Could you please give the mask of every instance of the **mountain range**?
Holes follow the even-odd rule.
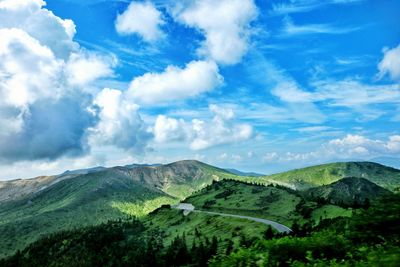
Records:
[[[203,189],[209,188],[213,183],[219,184],[224,180],[233,180],[240,183],[234,185],[234,193],[226,196],[227,202],[218,202],[210,205],[211,196],[207,193],[199,205],[227,209],[230,204],[236,212],[246,214],[254,212],[263,217],[276,218],[284,222],[291,222],[295,219],[301,219],[303,215],[286,216],[285,212],[296,211],[295,207],[304,196],[307,202],[303,206],[315,211],[315,218],[324,210],[344,213],[337,207],[326,206],[322,210],[312,198],[324,198],[330,203],[349,203],[355,198],[362,200],[366,198],[373,199],[384,193],[398,189],[400,185],[400,170],[369,162],[334,163],[310,167],[267,176],[255,176],[248,174],[236,175],[231,171],[218,168],[195,160],[186,160],[163,165],[131,165],[108,168],[100,167],[85,170],[67,171],[57,176],[43,176],[31,179],[0,182],[0,257],[8,255],[43,236],[65,229],[94,225],[108,221],[129,216],[141,217],[164,205],[175,204],[185,199],[204,193]],[[224,194],[230,184],[221,184],[218,189],[225,200]],[[259,199],[268,203],[269,212],[264,212]],[[283,187],[280,189],[262,189],[271,184]],[[258,184],[258,188],[249,188],[245,184]],[[284,210],[280,216],[276,211],[280,209]],[[18,239],[12,238],[19,235]]]

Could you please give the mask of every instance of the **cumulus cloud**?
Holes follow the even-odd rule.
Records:
[[[0,140],[0,158],[13,161],[18,160],[54,159],[64,155],[73,156],[79,155],[87,151],[86,141],[87,135],[86,129],[94,125],[97,121],[97,117],[86,108],[91,102],[91,98],[87,95],[75,95],[59,98],[61,99],[41,99],[35,102],[18,115],[23,123],[23,127],[14,133],[6,134],[2,134]]]
[[[206,61],[192,61],[185,66],[185,68],[181,68],[174,66],[168,66],[163,73],[147,73],[142,76],[135,78],[130,85],[128,94],[136,101],[145,104],[150,104],[182,99],[192,97],[211,90],[219,86],[223,83],[223,79],[218,71],[218,67],[214,62]]]
[[[389,75],[391,79],[396,81],[400,81],[400,44],[396,47],[391,49],[387,48],[384,48],[383,52],[384,54],[383,59],[379,62],[378,67],[379,71],[379,75],[381,78],[386,75]]]
[[[188,141],[190,149],[195,150],[200,150],[219,145],[238,142],[247,140],[253,136],[253,128],[247,124],[236,123],[234,113],[232,109],[220,107],[216,105],[210,105],[208,110],[213,114],[213,118],[209,121],[198,119],[194,119],[190,122],[186,122],[182,119],[178,120],[173,118],[169,118],[163,115],[158,116],[153,130],[156,142]]]
[[[75,85],[82,86],[92,82],[100,78],[105,77],[109,77],[113,75],[112,67],[116,65],[116,59],[108,57],[96,55],[96,54],[87,52],[83,53],[75,53],[71,54],[67,63],[66,69],[66,73],[68,81],[71,85]]]
[[[372,139],[362,135],[356,134],[349,134],[343,137],[330,140],[322,144],[315,150],[303,153],[296,153],[292,152],[280,153],[274,152],[268,153],[263,157],[263,161],[268,162],[280,162],[301,161],[306,162],[335,160],[341,159],[345,160],[352,159],[362,159],[366,160],[381,156],[397,156],[400,152],[400,135],[395,135],[389,136],[386,140],[378,139]]]
[[[174,18],[185,25],[196,28],[205,35],[205,40],[202,44],[201,48],[198,50],[198,54],[210,58],[219,63],[226,64],[234,64],[239,62],[248,49],[248,41],[251,33],[250,28],[250,22],[256,18],[258,11],[256,6],[253,0],[222,0],[218,1],[208,0],[202,1],[182,1],[174,7],[172,13]]]
[[[52,51],[45,46],[43,46],[35,39],[22,30],[14,28],[10,29],[0,29],[0,90],[2,97],[0,101],[4,104],[21,107],[34,102],[41,97],[58,97],[61,93],[61,89],[57,84],[57,80],[62,79],[62,62],[57,60]]]
[[[72,40],[76,31],[74,21],[67,19],[62,19],[56,16],[50,11],[44,8],[46,3],[41,0],[3,0],[0,4],[0,28],[17,28],[24,31],[38,41],[42,45],[44,45],[51,49],[56,56],[65,60],[69,57],[71,51],[78,50],[80,46]]]
[[[391,155],[400,153],[400,136],[398,135],[389,136],[387,140],[371,139],[364,136],[358,135],[352,135],[350,134],[341,139],[335,139],[328,142],[324,147],[324,148],[328,153],[340,155],[349,157],[360,154],[365,155]]]
[[[125,150],[130,150],[137,153],[143,153],[151,136],[138,112],[139,106],[127,100],[125,95],[121,91],[113,89],[104,88],[97,96],[94,102],[100,109],[100,121],[98,125],[91,130],[91,143],[94,145],[114,145]]]
[[[111,74],[112,64],[102,56],[84,51],[73,39],[75,32],[75,24],[69,20],[63,20],[44,8],[45,2],[38,0],[2,0],[0,5],[0,121],[2,128],[0,146],[0,159],[10,161],[44,159],[54,159],[65,155],[70,156],[81,154],[87,151],[88,128],[92,127],[98,122],[98,117],[92,106],[92,98],[84,88],[97,79]]]
[[[156,120],[154,127],[154,137],[156,142],[161,143],[175,141],[181,141],[185,140],[189,133],[186,131],[187,125],[183,119],[178,120],[173,118],[169,118],[164,115],[159,115]]]
[[[118,15],[115,24],[116,29],[119,34],[127,35],[130,34],[137,34],[147,42],[153,42],[163,37],[164,34],[160,27],[165,23],[162,17],[162,13],[156,9],[156,7],[150,2],[131,2],[127,9],[123,13]]]

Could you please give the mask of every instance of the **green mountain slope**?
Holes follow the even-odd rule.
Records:
[[[279,184],[293,186],[299,189],[307,189],[311,187],[329,184],[345,177],[358,177],[367,179],[380,186],[390,190],[394,190],[400,186],[400,170],[396,169],[372,162],[342,162],[338,163],[333,163],[314,166],[290,171],[267,176],[260,178],[265,183],[273,182]]]
[[[337,181],[345,176],[364,177],[390,190],[399,186],[399,170],[372,163],[339,163],[316,166],[275,175],[259,177],[238,176],[221,169],[196,161],[187,160],[164,165],[132,165],[109,168],[96,168],[87,170],[71,171],[56,176],[40,177],[32,179],[0,182],[0,257],[22,248],[39,237],[57,231],[77,227],[95,225],[109,220],[129,216],[143,216],[165,204],[172,204],[193,195],[191,199],[198,207],[206,205],[211,209],[230,210],[245,215],[255,214],[261,218],[274,219],[282,223],[291,223],[295,220],[303,220],[304,216],[316,219],[339,216],[350,212],[334,205],[319,205],[315,202],[304,200],[301,195],[282,188],[258,186],[245,186],[241,183],[226,183],[218,188],[210,187],[209,192],[199,191],[215,181],[228,180],[244,181],[255,184],[280,184],[294,188],[304,189]],[[229,195],[224,196],[227,190]]]
[[[316,225],[306,225],[299,227],[288,236],[273,234],[261,224],[245,220],[195,213],[184,216],[181,211],[163,207],[153,212],[140,221],[135,220],[110,222],[106,224],[57,233],[33,243],[21,252],[5,260],[0,260],[0,266],[209,266],[376,266],[397,266],[399,261],[399,239],[397,234],[399,230],[399,195],[391,194],[373,203],[369,209],[360,209],[350,217],[325,220]],[[209,190],[203,190],[192,199],[206,196],[208,191],[218,190],[236,187],[239,183],[226,181],[211,185]],[[249,186],[253,190],[259,186],[241,184],[245,187]],[[257,193],[262,193],[262,186]]]
[[[317,187],[306,190],[304,194],[308,199],[321,200],[321,199],[328,202],[332,204],[351,205],[363,205],[366,201],[370,201],[391,193],[390,191],[383,188],[373,183],[366,179],[362,178],[348,177],[340,180],[331,184]]]
[[[13,191],[23,188],[25,193],[12,196],[0,202],[0,257],[22,248],[39,237],[59,230],[98,224],[110,220],[128,216],[142,216],[165,204],[177,203],[181,199],[217,180],[236,176],[222,170],[197,161],[183,161],[170,164],[155,166],[133,166],[117,167],[88,172],[82,172],[51,177],[44,180],[42,178],[30,179],[27,187],[23,180],[13,184]],[[2,189],[10,191],[10,187],[3,186]]]
[[[311,217],[318,221],[319,217],[314,218],[313,213],[321,210],[326,211],[326,217],[349,216],[352,209],[344,209],[337,206],[326,204],[319,204],[315,201],[307,200],[300,192],[283,187],[271,185],[267,186],[248,184],[239,181],[225,180],[219,182],[215,182],[211,185],[194,194],[185,200],[185,203],[189,203],[194,205],[196,209],[210,211],[241,215],[267,219],[272,220],[290,227],[296,221],[302,223],[308,221]]]

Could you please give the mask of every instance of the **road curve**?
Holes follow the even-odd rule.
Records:
[[[291,229],[286,226],[270,220],[259,218],[241,215],[231,214],[229,214],[217,212],[198,210],[196,210],[192,204],[186,203],[181,203],[173,207],[173,208],[183,210],[185,214],[186,215],[191,212],[206,213],[206,214],[223,216],[227,217],[231,217],[245,219],[262,223],[271,226],[281,233],[288,233],[292,231]]]

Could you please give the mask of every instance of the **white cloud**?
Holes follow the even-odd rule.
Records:
[[[0,143],[0,159],[7,161],[32,160],[39,159],[54,159],[65,155],[76,156],[88,151],[87,136],[87,129],[95,125],[98,119],[96,113],[91,111],[92,98],[85,89],[88,84],[98,78],[110,74],[111,68],[108,62],[102,62],[103,57],[96,54],[83,51],[73,39],[75,32],[75,24],[70,20],[64,20],[56,16],[50,11],[44,8],[45,2],[36,0],[26,0],[6,1],[2,0],[0,4],[0,120],[2,128]],[[82,65],[91,68],[82,70]]]
[[[309,127],[304,127],[293,129],[293,131],[297,131],[303,133],[309,133],[320,132],[332,129],[331,127],[327,126],[307,126]]]
[[[341,138],[333,139],[323,143],[314,150],[302,153],[288,152],[284,152],[280,153],[276,152],[272,152],[266,153],[262,159],[265,162],[304,162],[308,164],[318,162],[324,162],[332,160],[367,160],[382,156],[397,156],[400,152],[400,135],[393,135],[388,137],[387,140],[373,139],[357,134],[349,134]]]
[[[364,136],[358,135],[352,135],[350,134],[341,139],[335,139],[330,141],[324,146],[323,150],[330,154],[336,155],[339,157],[351,157],[359,155],[370,155],[374,156],[381,155],[391,155],[400,153],[400,136],[398,135],[389,136],[387,140],[370,139]]]
[[[68,81],[71,85],[75,85],[82,86],[92,82],[100,78],[105,77],[109,77],[113,75],[112,67],[116,64],[116,58],[101,57],[95,54],[85,52],[87,53],[75,53],[71,54],[67,63],[66,69],[66,73]]]
[[[387,74],[389,75],[391,79],[396,81],[400,81],[400,44],[396,47],[391,49],[386,48],[383,50],[384,54],[384,58],[380,61],[378,65],[379,73],[380,78],[381,78]]]
[[[286,3],[281,2],[279,3],[274,3],[272,4],[272,8],[270,12],[269,11],[270,15],[286,15],[292,13],[298,13],[307,12],[323,7],[327,5],[336,4],[348,4],[360,2],[365,0],[327,0],[323,1],[317,0],[298,0],[296,1],[290,1]]]
[[[340,106],[354,108],[375,104],[392,103],[400,103],[400,86],[395,84],[383,85],[372,85],[364,84],[356,79],[352,79],[339,80],[321,80],[312,82],[312,86],[316,88],[316,90],[311,97],[313,101],[325,101],[332,106]]]
[[[247,124],[237,124],[233,122],[234,117],[233,110],[229,109],[224,109],[216,105],[210,105],[210,111],[215,115],[210,123],[204,122],[206,121],[196,119],[192,120],[192,129],[194,137],[190,144],[190,148],[194,150],[199,150],[222,144],[239,142],[242,141],[247,140],[253,136],[253,130],[251,126]]]
[[[142,37],[145,41],[149,42],[153,42],[162,38],[164,34],[160,27],[165,23],[162,17],[162,13],[156,9],[156,8],[151,2],[147,1],[148,2],[132,2],[128,7],[123,13],[118,15],[115,24],[116,29],[119,34],[136,34]]]
[[[151,134],[147,131],[147,127],[141,118],[138,112],[139,106],[127,100],[123,92],[114,89],[104,88],[97,96],[94,102],[100,109],[100,121],[97,126],[91,129],[91,146],[114,145],[125,150],[130,150],[137,153],[143,153],[147,146],[147,142],[151,138]]]
[[[135,78],[131,83],[129,89],[129,94],[134,100],[144,104],[160,103],[192,97],[211,90],[219,86],[223,83],[223,78],[218,72],[218,67],[214,62],[206,61],[192,61],[185,66],[185,68],[181,68],[174,66],[168,66],[164,72],[160,73],[147,73],[142,76]]]
[[[286,35],[291,36],[295,35],[318,34],[343,34],[355,31],[359,29],[358,27],[340,27],[334,26],[330,24],[315,24],[295,25],[293,22],[288,16],[284,20],[283,34]]]
[[[45,2],[40,0],[3,0],[0,4],[0,28],[17,28],[24,31],[38,41],[41,45],[46,46],[51,49],[56,57],[66,60],[71,52],[78,50],[79,45],[72,40],[75,34],[75,25],[72,20],[62,19],[56,16],[50,11],[44,8]]]
[[[24,31],[16,28],[10,29],[0,29],[0,92],[2,96],[1,101],[6,105],[10,105],[16,107],[24,107],[42,97],[58,98],[62,92],[56,81],[61,79],[63,62],[56,59],[52,51],[48,48],[42,45]]]
[[[312,97],[311,93],[305,91],[301,89],[297,83],[293,80],[289,78],[285,79],[283,79],[279,81],[276,87],[272,89],[271,93],[276,96],[280,98],[282,101],[292,103],[308,103],[312,101],[311,97]]]
[[[204,34],[206,39],[202,44],[201,48],[198,50],[198,54],[212,59],[219,63],[226,64],[234,64],[239,62],[248,49],[248,43],[251,32],[249,23],[257,17],[258,11],[256,6],[253,0],[218,0],[220,1],[207,0],[203,1],[182,1],[177,4],[172,12],[175,19],[189,27],[193,27],[199,30]]]
[[[185,140],[188,134],[188,133],[185,132],[186,124],[184,120],[180,119],[178,120],[173,118],[169,118],[164,115],[159,115],[156,120],[154,127],[154,133],[155,141],[161,143],[175,141],[180,141]]]
[[[181,141],[187,141],[191,150],[200,150],[219,145],[238,142],[247,140],[253,136],[253,130],[251,126],[247,124],[241,124],[234,121],[235,117],[232,109],[222,108],[216,105],[210,105],[208,110],[213,114],[213,118],[209,121],[198,119],[194,119],[190,122],[187,122],[182,119],[178,120],[173,118],[169,118],[163,115],[158,116],[153,130],[155,137],[155,141],[162,143],[166,142]]]
[[[400,136],[398,135],[389,136],[387,140],[371,139],[367,137],[361,135],[353,134],[349,134],[345,136],[346,137],[331,140],[321,146],[320,149],[313,152],[308,152],[313,154],[314,158],[327,159],[343,159],[362,158],[367,159],[379,156],[389,156],[398,155],[400,152]]]

